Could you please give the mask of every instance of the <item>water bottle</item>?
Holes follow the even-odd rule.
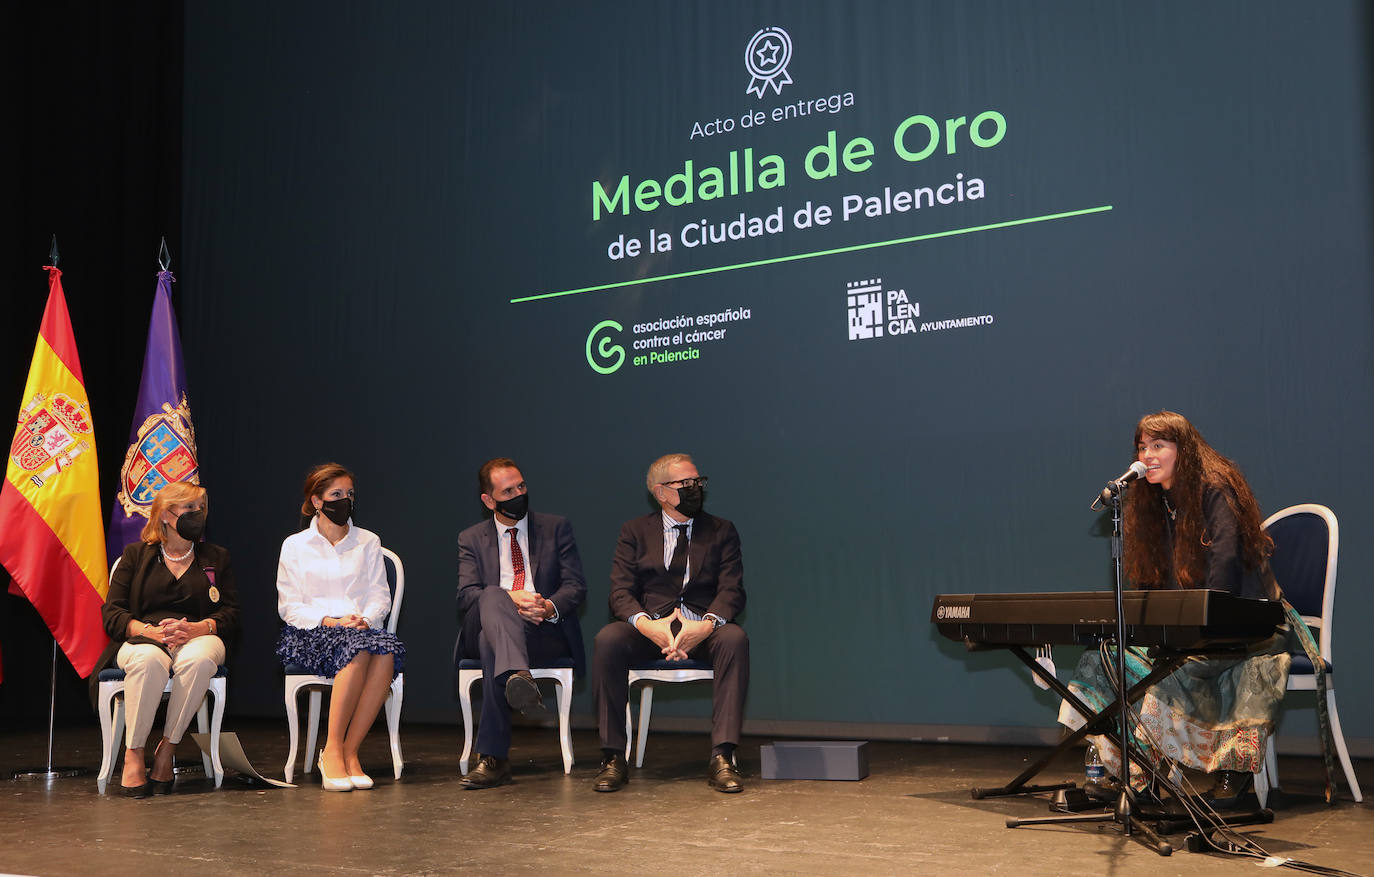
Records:
[[[1106,774],[1105,767],[1101,759],[1099,751],[1095,743],[1089,741],[1084,760],[1086,784],[1100,784],[1104,781]]]

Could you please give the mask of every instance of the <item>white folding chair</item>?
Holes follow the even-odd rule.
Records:
[[[558,708],[560,742],[565,774],[569,774],[574,763],[570,730],[570,715],[573,680],[573,661],[569,658],[558,661],[557,666],[529,669],[533,679],[549,679],[554,681]],[[460,762],[460,772],[466,776],[472,748],[474,729],[471,694],[471,686],[482,679],[481,661],[476,659],[462,659],[459,664],[458,677],[458,693],[464,725],[465,740]]]
[[[299,693],[304,689],[309,689],[309,709],[307,721],[307,741],[304,756],[304,774],[309,775],[313,769],[315,748],[318,734],[323,689],[333,687],[333,678],[306,673],[299,667],[289,664],[286,668],[284,692],[289,736],[289,750],[284,771],[286,782],[292,782],[298,746],[298,721],[297,702]],[[393,763],[394,778],[399,779],[403,769],[403,761],[399,742],[399,721],[403,698],[404,674],[400,672],[392,681],[384,708]],[[392,603],[386,627],[388,632],[395,633],[404,592],[405,581],[404,568],[398,556],[389,549],[383,548],[382,552],[389,585],[392,591]]]
[[[97,778],[98,793],[104,794],[119,756],[125,725],[124,691],[125,687],[125,671],[116,667],[101,671],[98,677],[97,710],[102,734],[102,763]],[[222,785],[223,769],[220,759],[220,735],[226,695],[227,669],[221,665],[210,682],[206,698],[202,702],[196,715],[200,733],[210,732],[210,753],[202,752],[202,759],[206,775],[214,777],[216,789]],[[112,579],[122,557],[112,564],[110,574]],[[213,697],[214,706],[212,714],[206,704]],[[164,695],[171,691],[170,679],[164,690]]]
[[[1265,520],[1263,527],[1275,540],[1275,550],[1270,562],[1276,578],[1286,597],[1317,635],[1320,654],[1326,665],[1326,703],[1336,752],[1355,801],[1362,802],[1362,795],[1341,729],[1335,698],[1334,666],[1332,661],[1333,645],[1334,598],[1337,572],[1339,529],[1336,517],[1329,508],[1316,504],[1302,504],[1280,510]],[[1255,793],[1261,807],[1266,806],[1269,788],[1278,788],[1276,733],[1270,735],[1262,768],[1255,776]],[[1286,690],[1317,690],[1315,669],[1305,653],[1295,653]]]
[[[637,748],[635,767],[642,767],[651,715],[654,684],[702,681],[712,681],[714,677],[713,667],[708,663],[694,660],[678,661],[660,660],[631,668],[628,674],[628,687],[632,690],[635,683],[641,683]],[[630,702],[626,703],[626,760],[630,758],[633,738]]]

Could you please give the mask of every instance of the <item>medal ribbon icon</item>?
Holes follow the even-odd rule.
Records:
[[[759,30],[750,41],[745,52],[745,67],[752,76],[746,94],[755,94],[762,100],[767,87],[771,86],[776,94],[780,94],[783,86],[793,82],[787,70],[792,54],[792,44],[789,34],[780,27],[766,27]]]

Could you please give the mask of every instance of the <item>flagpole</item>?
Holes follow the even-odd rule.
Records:
[[[53,759],[55,728],[55,714],[57,659],[58,644],[54,638],[52,649],[52,660],[50,690],[50,704],[48,730],[47,759],[45,768],[15,771],[12,777],[17,780],[38,780],[49,781],[59,778],[78,776],[88,773],[88,769],[68,767],[53,768]]]
[[[55,731],[55,708],[58,644],[54,636],[52,646],[50,681],[50,701],[46,768],[40,769],[19,770],[12,773],[15,780],[38,780],[49,781],[59,778],[79,776],[89,772],[87,768],[53,767],[53,758]],[[52,236],[49,257],[51,266],[56,267],[60,256],[54,232]]]

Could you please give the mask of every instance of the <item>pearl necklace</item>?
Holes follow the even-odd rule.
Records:
[[[194,552],[195,546],[193,542],[189,548],[183,555],[175,556],[171,555],[166,552],[165,545],[162,549],[162,552],[164,559],[172,562],[181,562],[186,560],[191,557]]]

